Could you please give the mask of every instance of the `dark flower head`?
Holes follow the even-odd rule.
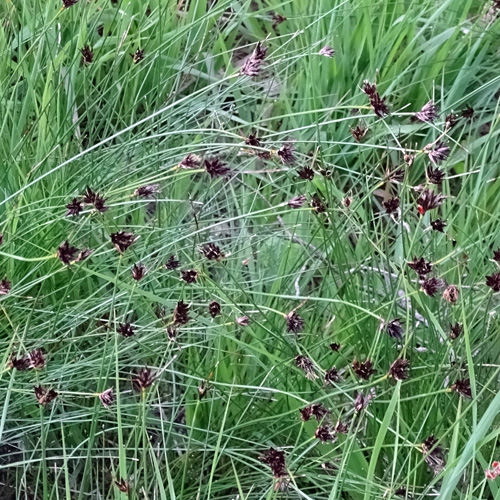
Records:
[[[128,493],[130,488],[129,485],[129,484],[126,480],[121,478],[117,478],[114,482],[115,486],[117,487],[119,491],[124,493]]]
[[[341,350],[341,345],[338,343],[331,343],[330,345],[330,349],[335,352],[339,352],[340,348]]]
[[[77,0],[62,0],[63,6],[64,8],[68,8],[74,5],[79,1]]]
[[[221,311],[221,307],[219,303],[217,301],[213,300],[209,303],[209,307],[208,305],[210,315],[214,318],[219,315],[220,315]]]
[[[433,471],[435,475],[439,474],[445,468],[446,462],[444,455],[443,449],[437,445],[438,441],[435,439],[434,435],[430,435],[421,445],[424,459],[427,464]]]
[[[35,386],[34,389],[35,396],[38,402],[41,406],[45,406],[51,402],[56,398],[58,394],[55,390],[43,388],[42,386]]]
[[[311,167],[305,166],[297,171],[298,177],[304,180],[313,180],[314,176],[314,171]]]
[[[261,141],[257,136],[256,134],[250,134],[245,140],[245,144],[250,146],[257,147],[261,147]]]
[[[323,425],[325,426],[320,426],[316,429],[315,433],[315,437],[322,442],[332,442],[332,443],[336,441],[336,437],[335,433],[330,425]]]
[[[180,267],[180,261],[173,255],[169,257],[169,258],[165,264],[165,268],[169,270],[174,270]]]
[[[187,304],[185,304],[183,300],[182,300],[177,303],[177,304],[174,309],[173,317],[175,325],[176,324],[184,324],[188,323],[189,319],[190,319],[188,314],[190,306]]]
[[[228,176],[231,171],[229,167],[218,158],[215,157],[210,159],[205,159],[205,168],[207,172],[212,178],[217,177],[221,177]]]
[[[351,206],[353,200],[352,197],[348,196],[347,196],[343,198],[342,198],[341,202],[343,206],[347,209]]]
[[[131,56],[133,64],[137,64],[144,59],[144,49],[139,49],[139,48],[133,53],[128,54]]]
[[[314,417],[317,421],[321,421],[330,411],[321,404],[317,404],[315,403],[304,408],[300,410],[302,420],[307,422],[310,418]]]
[[[110,238],[116,249],[120,253],[124,253],[138,238],[132,233],[128,233],[123,231],[119,231],[111,234]]]
[[[388,375],[396,380],[400,381],[405,380],[409,377],[408,369],[410,364],[409,360],[399,358],[393,362],[389,370]]]
[[[10,292],[12,285],[10,281],[5,278],[0,281],[0,295],[6,295]]]
[[[85,204],[93,204],[97,195],[97,193],[93,191],[90,187],[87,186],[83,197],[82,202]]]
[[[160,188],[159,184],[153,184],[149,185],[141,186],[134,191],[133,195],[137,197],[148,198],[152,197],[160,192]]]
[[[374,112],[379,118],[383,118],[385,116],[389,114],[389,110],[384,98],[383,98],[377,93],[370,97],[370,103]]]
[[[424,215],[428,211],[436,208],[441,205],[446,197],[440,194],[437,194],[432,191],[428,189],[424,189],[417,200],[419,214]]]
[[[102,404],[105,408],[107,408],[112,405],[114,401],[113,388],[110,388],[99,394],[99,398]]]
[[[82,65],[88,65],[92,63],[94,54],[92,49],[89,45],[85,45],[80,51],[82,55],[81,62]]]
[[[366,79],[363,83],[362,91],[367,95],[371,97],[372,96],[377,93],[377,88],[375,83],[371,83],[367,80]]]
[[[438,231],[444,233],[444,229],[446,226],[446,222],[439,218],[435,220],[433,220],[430,222],[431,226],[434,231]]]
[[[102,196],[96,193],[93,204],[95,209],[100,212],[102,213],[108,210],[110,208],[105,205],[106,199]]]
[[[350,128],[350,131],[353,137],[358,143],[361,142],[367,133],[369,129],[361,124],[359,124],[355,126],[357,127]]]
[[[78,249],[70,245],[68,241],[64,241],[59,247],[57,253],[58,258],[65,264],[68,265],[74,260],[75,260]]]
[[[131,273],[134,280],[138,281],[142,280],[145,276],[147,272],[147,268],[143,264],[139,262],[134,264],[131,269]]]
[[[135,390],[142,391],[146,389],[152,385],[155,380],[155,377],[150,368],[146,367],[142,367],[136,374],[133,378],[132,381]]]
[[[317,194],[314,194],[311,200],[311,207],[318,213],[322,213],[326,212],[327,207],[325,204]]]
[[[429,183],[434,184],[440,186],[442,185],[442,182],[445,176],[445,172],[436,167],[437,168],[433,169],[432,166],[429,166],[426,171],[427,176]]]
[[[491,288],[494,292],[499,292],[500,290],[500,272],[496,273],[488,276],[486,276],[486,285]]]
[[[195,270],[187,270],[185,271],[181,271],[181,277],[186,283],[191,284],[196,282],[198,277],[198,272]]]
[[[398,197],[393,197],[383,202],[387,215],[388,214],[394,213],[398,211],[400,205],[400,201]]]
[[[408,262],[408,266],[416,272],[421,279],[431,272],[433,267],[432,263],[427,261],[422,257],[420,258],[414,257],[413,261]]]
[[[295,312],[291,311],[286,317],[287,332],[299,333],[303,331],[304,326],[305,322],[303,318]]]
[[[281,160],[284,164],[293,164],[296,160],[296,158],[294,154],[295,150],[293,143],[289,142],[283,144],[282,145],[277,152],[277,154]]]
[[[463,326],[459,323],[458,322],[454,324],[450,324],[450,333],[449,335],[452,340],[455,340],[462,334],[463,330]]]
[[[451,386],[451,390],[457,393],[466,398],[472,398],[472,395],[470,381],[469,377],[464,379],[457,379],[453,385]]]
[[[372,398],[372,393],[368,393],[365,397],[362,392],[358,393],[357,394],[354,403],[354,409],[356,413],[360,413],[363,409],[367,407]]]
[[[337,367],[333,367],[331,368],[325,372],[325,384],[329,385],[330,384],[334,384],[340,381],[341,379],[339,372],[336,368]]]
[[[445,120],[445,127],[446,129],[450,129],[454,127],[458,122],[460,120],[460,116],[452,112],[450,114],[446,115]]]
[[[251,322],[249,317],[247,316],[243,316],[239,317],[236,317],[236,320],[235,320],[238,325],[241,326],[245,327],[249,325],[250,323]]]
[[[131,323],[127,322],[123,323],[119,323],[116,331],[124,337],[130,337],[134,335],[135,333],[135,328]]]
[[[416,114],[412,117],[412,121],[416,121],[427,122],[433,123],[439,116],[438,109],[440,109],[436,105],[433,100],[431,100],[425,104],[420,111],[415,113]]]
[[[333,48],[327,45],[320,49],[319,54],[324,56],[327,57],[331,58],[334,56],[335,52]]]
[[[403,157],[404,162],[410,167],[413,165],[414,160],[414,156],[408,153],[405,153]]]
[[[400,486],[402,487],[397,488],[394,493],[395,495],[400,497],[405,498],[411,499],[412,497],[408,492],[406,487]]]
[[[348,423],[344,423],[339,420],[335,425],[334,430],[335,433],[342,434],[347,434],[349,431],[349,425]]]
[[[272,27],[275,28],[280,24],[281,24],[287,20],[287,18],[277,13],[273,13],[272,16],[273,24],[272,22]]]
[[[75,260],[75,262],[80,262],[85,260],[89,257],[94,253],[94,250],[92,249],[84,249],[80,250]]]
[[[29,368],[36,369],[41,369],[45,367],[45,357],[43,352],[42,349],[37,348],[28,353]]]
[[[283,451],[278,450],[271,448],[263,452],[258,458],[260,462],[270,467],[274,477],[276,478],[280,478],[288,475],[286,468],[285,455]]]
[[[3,233],[0,233],[0,245],[4,244],[3,243]]]
[[[402,339],[404,334],[404,328],[402,327],[400,318],[396,318],[386,322],[383,322],[381,325],[382,329],[392,338],[397,339]]]
[[[10,368],[14,368],[19,371],[25,371],[29,369],[30,367],[30,361],[28,356],[23,357],[19,358],[15,356],[11,356],[9,360],[8,365]]]
[[[440,278],[434,277],[427,279],[422,282],[422,289],[426,295],[433,297],[440,289],[446,286],[446,282]]]
[[[298,195],[289,200],[287,203],[291,208],[299,208],[303,206],[307,199],[306,197],[302,195]]]
[[[459,297],[459,288],[455,285],[449,285],[444,291],[442,296],[447,302],[451,303],[455,303],[458,301]]]
[[[434,145],[430,144],[424,147],[423,151],[428,155],[430,161],[434,164],[438,164],[447,159],[450,153],[450,148],[443,142],[439,141]]]
[[[222,259],[225,255],[224,254],[219,247],[215,244],[210,242],[211,243],[208,243],[202,247],[201,251],[206,258],[210,260],[214,260],[218,261]]]
[[[194,169],[200,166],[201,162],[201,158],[195,154],[190,153],[184,157],[184,159],[180,162],[179,166],[182,168],[190,169]]]
[[[309,357],[302,355],[297,355],[295,359],[296,366],[303,371],[308,379],[312,380],[318,378],[318,376],[316,373],[316,368],[313,362]]]
[[[73,199],[70,203],[66,205],[67,211],[65,215],[70,216],[79,215],[79,214],[83,209],[82,204],[83,203],[76,198],[73,198]]]
[[[499,263],[500,263],[500,248],[497,248],[499,249],[493,251],[493,260]]]
[[[469,105],[465,105],[467,106],[461,111],[461,116],[469,122],[471,122],[474,120],[475,116],[475,112],[474,108]]]
[[[368,359],[363,362],[361,362],[355,359],[352,364],[353,371],[361,378],[368,381],[372,374],[376,373],[376,370],[373,369],[373,365],[372,361]]]
[[[259,41],[256,47],[253,52],[246,60],[240,71],[240,73],[251,77],[258,76],[263,62],[267,54],[268,48]]]

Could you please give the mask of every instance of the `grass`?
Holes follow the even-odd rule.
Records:
[[[0,274],[13,284],[8,294],[0,295],[2,369],[0,379],[0,498],[10,500],[145,499],[149,500],[293,498],[321,500],[394,498],[499,499],[499,483],[484,476],[498,456],[499,296],[485,284],[485,277],[499,271],[492,252],[500,247],[498,159],[500,22],[494,4],[470,0],[315,0],[81,1],[63,10],[60,0],[5,1],[0,3],[0,234]],[[433,263],[433,275],[459,287],[456,303],[424,294],[417,275],[406,263],[420,256]],[[442,186],[428,184],[426,146],[440,139],[450,146]],[[67,216],[65,206],[89,187],[103,195],[109,209],[101,213],[87,204],[78,216]],[[188,153],[222,160],[232,171],[228,177],[210,177],[203,163],[193,170],[178,167]],[[269,49],[259,75],[251,78],[239,73],[244,60],[261,40]],[[392,113],[382,118],[375,115],[362,88],[364,80],[376,82]],[[62,242],[95,251],[87,260],[64,265],[55,254]],[[442,205],[422,215],[417,211],[418,185],[447,196]],[[21,359],[38,347],[45,352],[45,367],[25,370],[12,367],[12,356]],[[337,433],[335,442],[322,443],[315,435],[318,427],[339,421],[348,424],[347,434]],[[440,107],[440,116],[433,124],[410,120],[432,98]],[[122,230],[139,237],[122,255],[114,248],[109,235]],[[320,422],[302,420],[300,410],[314,402],[332,411]],[[261,455],[272,447],[285,453],[285,470],[266,466]],[[387,375],[394,360],[410,360],[409,378],[398,381]],[[401,339],[390,338],[380,324],[399,317],[405,333]],[[352,361],[372,360],[375,373],[366,381],[353,371]],[[473,117],[447,129],[444,116],[473,107]],[[38,405],[32,386],[56,390],[58,396],[47,405]],[[311,358],[318,378],[308,379],[293,359],[300,355]],[[189,303],[189,321],[172,329],[176,304]],[[294,310],[305,322],[302,333],[288,332],[286,317]],[[296,149],[294,164],[282,163],[277,152],[290,140]],[[226,256],[209,261],[199,249],[214,242]],[[147,366],[155,378],[138,389],[131,382]],[[148,198],[133,195],[138,187],[159,184],[161,191]],[[135,282],[130,269],[139,261],[147,267],[146,277]],[[469,378],[472,398],[464,397],[451,388]],[[324,384],[325,373],[334,366],[342,376],[332,384]],[[359,144],[349,128],[359,125],[370,129]],[[398,196],[400,208],[388,215],[383,202]],[[307,165],[315,171],[313,180],[302,180],[296,172]],[[111,387],[115,400],[105,407],[98,396]],[[439,217],[447,222],[444,232],[433,231],[429,223]],[[197,282],[186,283],[179,272],[195,269]],[[82,47],[93,49],[93,62],[82,65]],[[325,44],[336,49],[333,59],[317,54]],[[308,200],[298,209],[287,201],[303,194]],[[126,338],[117,332],[128,321],[135,334]],[[178,270],[164,268],[172,254],[181,262]],[[208,306],[215,299],[222,313],[212,319]],[[260,147],[244,144],[251,133],[261,138]],[[450,324],[463,327],[457,339],[450,335]],[[400,168],[404,176],[396,183],[388,178]],[[134,65],[136,49],[144,50],[144,58]],[[273,27],[274,12],[287,18]],[[367,406],[353,409],[361,393]],[[322,201],[327,211],[318,212],[314,199]],[[434,435],[438,450],[425,439]]]

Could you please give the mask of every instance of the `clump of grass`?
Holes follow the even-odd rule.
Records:
[[[0,243],[0,339],[3,355],[0,433],[0,492],[5,499],[112,498],[274,498],[485,498],[496,496],[497,461],[498,294],[500,290],[497,145],[499,24],[495,1],[480,9],[471,3],[425,1],[410,5],[376,0],[358,6],[338,1],[248,2],[44,2],[28,0],[0,5],[1,156]]]

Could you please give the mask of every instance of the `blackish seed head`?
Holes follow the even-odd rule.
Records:
[[[74,5],[79,1],[77,0],[62,0],[63,6],[64,8],[68,8]]]
[[[307,180],[313,180],[314,176],[314,171],[311,167],[306,166],[296,171],[300,179]]]
[[[491,288],[494,292],[499,292],[500,290],[500,272],[498,272],[491,275],[487,276],[486,277],[486,285]]]
[[[361,378],[368,381],[370,377],[377,371],[373,369],[373,362],[368,359],[363,362],[361,362],[355,359],[352,364],[353,371]]]
[[[105,408],[107,408],[113,404],[114,400],[113,388],[110,388],[99,394],[99,398],[102,404]]]
[[[71,216],[78,215],[83,211],[82,202],[77,199],[78,198],[73,198],[73,199],[70,203],[66,205],[67,211],[65,215],[67,216]]]
[[[350,129],[351,134],[355,140],[359,143],[363,140],[366,135],[368,131],[368,128],[361,124],[357,124],[356,127]]]
[[[289,142],[282,144],[282,145],[277,152],[278,157],[280,158],[283,163],[289,165],[289,164],[293,164],[296,160],[295,154],[295,148],[293,144],[294,143]]]
[[[327,442],[332,442],[332,443],[336,441],[336,436],[334,431],[330,425],[324,425],[318,427],[315,432],[315,437],[322,442],[326,443]]]
[[[12,285],[12,283],[8,280],[5,278],[3,278],[0,282],[0,295],[6,295],[10,292]]]
[[[210,315],[214,318],[219,315],[220,315],[221,311],[221,307],[219,303],[217,301],[213,300],[209,303],[209,307],[208,305]]]
[[[402,339],[404,334],[404,329],[402,326],[400,318],[396,318],[386,322],[383,322],[381,326],[384,331],[392,338],[397,339]]]
[[[68,265],[73,261],[74,261],[78,252],[77,248],[70,245],[68,241],[64,241],[59,247],[57,253],[58,258],[65,264]]]
[[[456,340],[462,334],[463,330],[463,326],[459,323],[458,322],[454,324],[450,324],[450,333],[449,335],[452,340]]]
[[[425,104],[420,111],[415,113],[414,117],[412,117],[412,121],[417,121],[433,123],[439,116],[438,110],[438,106],[435,104],[433,100],[431,100]]]
[[[385,208],[387,214],[396,213],[397,213],[398,210],[400,205],[400,201],[398,197],[393,197],[383,202],[383,204]]]
[[[459,394],[463,397],[466,398],[472,398],[472,395],[470,381],[469,377],[464,379],[457,379],[453,385],[451,386],[451,390],[458,393]]]
[[[177,304],[174,309],[173,318],[175,324],[184,324],[188,323],[189,319],[190,319],[188,314],[190,305],[186,304],[185,304],[183,300],[182,300],[177,303]]]
[[[117,328],[117,332],[124,337],[130,337],[134,335],[135,333],[135,329],[131,323],[127,322],[123,323],[119,323]]]
[[[55,390],[51,389],[47,389],[41,386],[35,386],[34,389],[35,396],[38,402],[41,406],[45,406],[50,403],[56,398],[58,394]]]
[[[110,237],[111,241],[114,245],[116,249],[119,253],[124,253],[139,237],[135,237],[133,233],[128,233],[123,231],[119,231],[111,234]]]
[[[187,270],[185,271],[181,271],[181,277],[186,283],[191,284],[196,282],[198,277],[198,272],[195,270]]]
[[[393,362],[389,370],[388,375],[396,380],[400,381],[405,380],[409,377],[408,369],[410,364],[409,360],[399,358]]]
[[[256,47],[250,56],[248,56],[240,71],[240,74],[252,77],[258,76],[263,62],[267,54],[268,48],[261,43],[263,42],[258,42]]]
[[[297,314],[296,312],[293,311],[286,315],[287,332],[299,333],[303,331],[304,326],[305,322],[302,317]]]
[[[216,244],[210,242],[210,243],[205,244],[201,249],[201,251],[206,258],[210,260],[214,260],[218,261],[222,259],[225,255],[221,250]]]
[[[423,281],[421,285],[423,290],[425,294],[432,297],[442,288],[446,286],[446,282],[440,278],[433,277]]]
[[[149,367],[143,367],[136,373],[132,380],[133,385],[135,390],[142,391],[146,389],[152,385],[155,381],[155,377],[152,371]]]
[[[84,65],[88,65],[92,63],[94,54],[92,49],[89,45],[85,45],[80,51],[82,56],[81,60],[81,64]]]
[[[442,182],[445,176],[445,172],[436,167],[437,168],[432,168],[432,166],[429,166],[426,171],[427,176],[429,183],[434,184],[440,186],[442,185]]]
[[[308,379],[312,380],[318,378],[318,376],[316,372],[316,368],[313,362],[309,357],[302,355],[297,355],[295,359],[296,366],[303,371]]]
[[[433,266],[431,262],[426,261],[423,257],[420,258],[414,257],[413,261],[408,262],[408,266],[417,273],[420,278],[423,278],[432,271]]]
[[[327,45],[320,49],[319,54],[326,57],[331,58],[335,55],[335,52],[333,48]]]
[[[144,49],[141,49],[139,48],[133,53],[128,54],[131,56],[133,64],[137,64],[144,59]]]
[[[446,227],[447,223],[439,218],[435,220],[432,220],[430,223],[433,230],[436,231],[443,233],[444,233],[444,228]]]
[[[152,197],[160,192],[160,188],[159,184],[153,184],[149,185],[141,186],[134,191],[133,195],[137,197],[147,198],[151,198]]]
[[[218,158],[215,157],[210,159],[205,159],[205,168],[207,172],[212,178],[217,177],[224,177],[229,175],[231,171],[229,167]]]
[[[179,165],[181,168],[192,169],[198,168],[201,164],[201,159],[198,155],[190,153],[190,154],[186,155]]]
[[[325,372],[325,384],[328,385],[332,385],[338,383],[341,379],[341,377],[339,371],[335,368],[337,367],[333,367],[331,368]]]
[[[430,144],[424,147],[423,151],[428,155],[429,159],[432,163],[436,165],[446,160],[450,153],[450,148],[446,144],[440,141],[435,144],[436,145]]]
[[[441,206],[446,197],[443,194],[435,193],[429,189],[424,189],[417,200],[417,207],[420,214],[423,215],[428,211],[436,208]]]
[[[338,343],[331,343],[330,345],[330,349],[335,352],[339,352],[341,348],[341,345]]]
[[[176,255],[171,255],[165,264],[165,268],[169,270],[174,270],[180,267],[180,261],[174,256]]]
[[[141,262],[134,264],[131,269],[131,273],[134,280],[138,281],[142,280],[145,276],[147,272],[147,269]]]

